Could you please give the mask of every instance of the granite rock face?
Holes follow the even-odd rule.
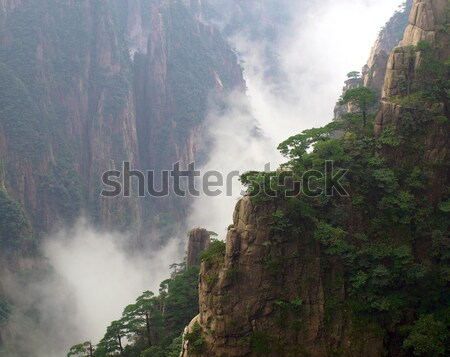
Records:
[[[5,87],[0,94],[0,162],[4,163],[2,186],[26,211],[38,236],[55,225],[71,222],[83,214],[99,225],[108,228],[133,230],[138,241],[147,227],[143,227],[156,214],[164,212],[178,220],[184,219],[187,205],[176,198],[141,200],[131,197],[102,198],[102,174],[109,170],[122,170],[123,161],[130,162],[131,168],[143,171],[169,169],[179,161],[183,167],[201,158],[200,149],[207,153],[203,124],[207,114],[207,105],[211,100],[224,97],[230,92],[239,91],[244,95],[246,86],[237,57],[217,29],[201,22],[194,2],[186,4],[180,1],[140,0],[126,2],[110,1],[99,2],[86,0],[69,2],[2,0],[0,4],[0,75]],[[26,110],[9,99],[22,97]],[[20,121],[13,127],[12,121]]]
[[[129,249],[139,249],[151,239],[150,230],[168,226],[167,222],[184,222],[189,200],[180,197],[138,199],[136,185],[132,184],[130,197],[124,197],[124,190],[115,198],[101,197],[103,172],[114,170],[123,171],[123,162],[129,162],[132,170],[161,172],[179,162],[184,166],[208,154],[204,124],[211,101],[225,98],[228,93],[235,91],[245,95],[245,81],[236,55],[217,29],[200,21],[199,7],[196,1],[162,0],[102,1],[0,0],[0,200],[2,211],[0,223],[0,303],[3,298],[13,302],[6,285],[7,270],[22,274],[25,280],[39,269],[44,277],[46,268],[39,253],[40,240],[53,229],[74,224],[81,215],[101,229],[123,231],[131,233]],[[0,339],[7,346],[14,338],[14,331],[1,320]],[[2,228],[9,228],[12,223],[1,219],[13,217],[16,221],[20,221],[22,229],[2,235]],[[14,208],[15,212],[4,212],[6,203]]]
[[[224,356],[235,357],[254,356],[257,341],[267,348],[265,355],[274,357],[307,355],[317,357],[326,355],[332,351],[346,350],[346,356],[380,356],[382,341],[369,326],[357,335],[351,317],[338,310],[333,312],[330,324],[327,307],[329,301],[343,301],[345,294],[344,286],[339,280],[340,265],[324,267],[321,257],[321,247],[312,237],[300,236],[278,245],[272,244],[275,239],[272,228],[273,214],[281,208],[274,204],[254,204],[249,197],[245,197],[237,204],[234,214],[234,224],[229,227],[224,254],[213,261],[202,263],[199,291],[200,303],[200,315],[194,319],[187,331],[191,330],[196,323],[204,330],[202,335],[207,346],[202,356],[207,357]],[[183,357],[190,357],[189,343],[185,341]],[[285,313],[283,304],[290,305],[289,313]],[[293,330],[285,326],[297,326]]]
[[[368,61],[362,72],[363,76],[363,86],[374,89],[380,96],[383,88],[387,65],[389,55],[395,47],[397,47],[403,36],[405,29],[409,23],[408,19],[413,5],[413,0],[408,0],[403,9],[395,13],[380,32],[376,41],[373,47]]]
[[[383,340],[383,332],[369,324],[358,325],[349,311],[343,308],[347,292],[342,278],[344,267],[332,259],[325,264],[321,245],[304,228],[302,233],[291,230],[289,238],[285,239],[274,229],[276,212],[287,210],[282,201],[272,201],[256,203],[249,197],[244,197],[237,205],[234,213],[233,224],[229,228],[224,252],[202,263],[199,291],[200,313],[187,328],[186,333],[200,333],[204,346],[202,353],[194,355],[203,357],[298,356],[308,356],[319,357],[337,355],[341,356],[380,357],[395,350],[395,341]],[[420,65],[420,55],[408,56],[411,46],[421,39],[427,38],[440,49],[440,58],[447,58],[448,40],[438,29],[448,23],[445,13],[447,1],[435,0],[415,0],[409,25],[400,47],[396,47],[389,56],[384,58],[386,77],[373,88],[383,89],[382,107],[376,119],[376,130],[379,135],[386,125],[393,124],[401,129],[403,106],[389,99],[394,96],[405,94],[399,90],[398,83],[407,70],[414,75]],[[442,129],[446,126],[430,124],[426,135],[422,136],[425,156],[418,160],[436,163],[436,168],[429,180],[430,191],[427,195],[430,205],[435,204],[445,190],[445,181],[448,174],[445,164],[449,159],[448,143],[449,133]],[[394,150],[381,149],[380,154],[393,163],[403,158]],[[194,357],[188,341],[184,341],[182,357]],[[438,104],[436,110],[445,111],[444,104]],[[348,82],[348,88],[359,84]]]
[[[351,78],[344,83],[343,94],[350,89],[360,86],[363,86],[374,90],[381,99],[382,92],[390,53],[399,43],[403,37],[404,32],[408,24],[409,14],[412,8],[413,0],[408,0],[405,4],[404,8],[396,12],[386,24],[380,32],[373,46],[367,63],[363,68],[361,74],[361,79],[357,79]],[[341,119],[344,114],[354,112],[355,108],[351,104],[341,105],[337,104],[334,111],[335,115],[335,120]]]
[[[196,228],[190,231],[188,239],[188,245],[186,265],[187,267],[196,266],[200,265],[200,254],[208,249],[211,241],[210,233],[205,229]]]
[[[408,84],[413,82],[422,60],[422,55],[420,51],[416,51],[413,46],[415,46],[421,41],[426,41],[439,49],[438,59],[444,60],[449,58],[450,54],[449,37],[447,33],[440,28],[447,26],[448,22],[448,2],[445,0],[440,0],[428,1],[416,0],[413,5],[409,19],[410,23],[406,29],[403,38],[398,47],[395,48],[389,57],[386,74],[383,87],[381,109],[376,119],[375,127],[376,133],[381,133],[385,126],[398,121],[402,109],[400,105],[393,103],[392,98],[407,95],[408,90]]]

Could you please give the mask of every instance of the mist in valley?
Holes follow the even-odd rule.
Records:
[[[264,171],[268,163],[272,171],[285,161],[276,149],[279,143],[308,128],[323,126],[333,119],[333,109],[340,95],[347,73],[354,70],[359,71],[366,62],[373,44],[380,29],[400,6],[403,1],[345,0],[344,1],[296,2],[283,3],[287,8],[285,12],[291,14],[288,24],[280,24],[277,39],[264,40],[246,32],[232,35],[229,40],[239,55],[248,89],[247,98],[240,98],[232,94],[227,101],[229,109],[224,113],[219,113],[212,108],[207,119],[207,126],[214,143],[208,162],[200,171],[220,171],[226,178],[230,172]],[[224,237],[226,229],[231,222],[234,206],[241,195],[243,188],[235,177],[232,187],[232,195],[223,194],[216,197],[203,196],[195,200],[188,222],[190,226],[205,226]],[[267,68],[274,68],[277,77],[267,73]],[[254,128],[259,129],[255,136]]]
[[[239,55],[248,88],[247,97],[234,93],[226,97],[227,108],[223,110],[211,105],[205,122],[212,144],[207,163],[200,168],[202,172],[213,170],[221,173],[226,181],[227,174],[236,171],[241,174],[250,170],[263,171],[268,163],[273,171],[284,160],[275,148],[280,142],[305,129],[324,125],[332,119],[334,105],[339,96],[348,72],[360,69],[366,61],[379,30],[403,1],[387,0],[351,0],[335,1],[327,0],[306,5],[295,2],[283,2],[292,17],[288,25],[281,28],[277,40],[256,40],[245,33],[234,33],[228,39]],[[72,344],[90,340],[95,343],[100,340],[110,322],[119,318],[124,307],[147,289],[157,293],[160,282],[170,276],[169,265],[182,261],[186,245],[186,231],[181,231],[163,245],[157,244],[140,253],[127,253],[124,242],[132,238],[128,234],[101,231],[81,219],[74,226],[58,231],[45,239],[42,249],[52,270],[49,276],[19,285],[20,279],[11,276],[9,287],[23,308],[14,314],[12,331],[25,331],[21,337],[23,353],[41,357],[63,357]],[[234,174],[231,195],[226,195],[227,187],[223,187],[223,193],[216,197],[203,196],[193,200],[185,228],[204,227],[219,234],[220,239],[226,238],[226,228],[232,221],[233,208],[244,190]],[[276,66],[281,76],[276,78],[266,75],[265,70],[273,59],[267,56],[268,48],[270,53],[276,54]],[[44,318],[36,327],[27,316],[31,309]],[[154,236],[148,238],[152,241],[157,241]]]

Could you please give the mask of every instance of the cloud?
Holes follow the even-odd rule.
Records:
[[[60,357],[66,354],[71,345],[91,339],[95,344],[102,338],[108,325],[114,320],[120,318],[123,308],[134,301],[143,291],[150,290],[158,293],[160,283],[169,277],[169,267],[172,263],[181,261],[186,243],[179,239],[171,239],[163,247],[154,243],[150,249],[137,253],[131,253],[126,249],[130,236],[116,232],[99,231],[81,219],[72,227],[58,231],[44,241],[43,251],[49,262],[35,268],[36,272],[29,280],[12,273],[7,282],[7,290],[16,306],[9,328],[15,336],[16,346],[12,346],[10,356]]]
[[[223,177],[224,185],[219,188],[222,192],[219,196],[213,197],[205,195],[194,199],[187,224],[191,227],[203,227],[214,231],[224,238],[227,226],[231,223],[234,206],[241,195],[243,188],[238,179],[238,175],[251,170],[264,171],[266,164],[270,163],[274,170],[283,159],[274,148],[276,144],[273,139],[261,133],[251,111],[248,100],[239,93],[233,93],[224,99],[228,108],[223,112],[213,105],[205,124],[209,128],[208,134],[212,139],[213,147],[209,154],[211,159],[203,166],[199,170],[204,174],[209,171],[219,172]],[[227,178],[230,174],[233,179],[230,186]]]
[[[282,160],[276,149],[277,145],[289,137],[309,128],[322,126],[332,120],[334,106],[340,94],[347,73],[353,70],[360,70],[368,58],[373,44],[380,29],[403,1],[381,0],[346,0],[338,1],[327,0],[319,2],[296,1],[282,4],[292,7],[288,11],[292,16],[288,25],[280,26],[276,41],[257,38],[246,31],[240,33],[235,31],[229,40],[240,56],[248,88],[248,102],[234,94],[227,99],[228,111],[221,113],[211,107],[208,124],[213,143],[209,161],[201,170],[218,169],[225,174],[232,171],[263,170],[264,164],[270,161],[274,170]],[[234,206],[240,195],[240,189],[237,182],[233,196],[201,197],[194,202],[188,222],[192,226],[204,226],[225,235],[224,229],[230,224]],[[278,60],[276,75],[267,76],[267,68],[275,56]],[[251,135],[254,123],[261,129],[262,136],[256,137]]]
[[[276,149],[279,142],[309,127],[322,125],[331,120],[334,104],[339,95],[347,72],[361,68],[367,58],[378,31],[402,1],[382,0],[348,0],[336,1],[326,0],[319,2],[287,2],[294,20],[283,30],[275,43],[253,40],[246,35],[237,33],[230,40],[242,57],[248,88],[248,99],[234,93],[225,99],[228,109],[223,111],[212,105],[206,122],[214,145],[209,153],[210,159],[201,170],[217,170],[225,176],[232,171],[262,170],[269,161],[273,170],[283,160]],[[39,268],[32,280],[23,281],[22,277],[11,273],[11,277],[1,277],[17,306],[9,327],[9,333],[16,334],[18,356],[61,357],[71,344],[91,339],[95,341],[100,339],[110,322],[120,317],[123,308],[134,300],[142,291],[150,289],[157,292],[159,283],[167,277],[170,263],[181,260],[185,244],[184,240],[172,239],[163,246],[154,243],[149,250],[135,254],[128,253],[126,247],[128,236],[121,233],[98,231],[81,219],[74,227],[62,230],[45,240],[44,252],[48,259],[48,266]],[[234,205],[240,196],[242,188],[235,177],[233,181],[234,190],[231,196],[223,194],[218,197],[201,197],[195,200],[188,222],[189,227],[201,226],[215,231],[224,237],[226,227],[231,223]],[[267,66],[266,48],[272,48],[279,56],[279,78],[267,77],[264,73]],[[33,322],[37,316],[38,326]]]

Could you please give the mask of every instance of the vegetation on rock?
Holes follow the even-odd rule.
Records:
[[[124,310],[120,320],[112,322],[102,340],[95,346],[88,342],[73,346],[69,352],[68,357],[104,357],[118,354],[127,357],[178,357],[181,350],[181,334],[190,321],[198,312],[198,282],[199,266],[194,266],[186,268],[183,263],[171,265],[175,268],[171,278],[162,282],[158,297],[149,291],[143,293],[134,303],[127,306]]]

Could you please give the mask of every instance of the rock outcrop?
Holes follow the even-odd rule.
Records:
[[[200,266],[200,254],[208,249],[211,242],[211,237],[209,232],[205,229],[196,228],[190,231],[188,237],[188,248],[187,253],[186,264],[187,268],[194,266]]]
[[[334,120],[338,120],[342,119],[345,114],[351,113],[355,112],[358,108],[354,108],[356,107],[350,103],[345,104],[341,104],[338,102],[335,107],[334,110]],[[362,85],[362,81],[361,78],[349,78],[346,82],[345,80],[344,86],[342,90],[343,95],[349,90],[360,87]]]
[[[199,289],[200,313],[187,328],[188,337],[197,334],[196,341],[201,341],[201,351],[190,346],[188,338],[184,343],[182,357],[216,357],[285,356],[345,356],[374,357],[403,355],[401,324],[413,319],[414,312],[408,310],[406,320],[396,326],[373,327],[365,318],[357,320],[358,311],[347,307],[351,285],[343,279],[347,268],[340,264],[338,259],[324,260],[324,246],[314,239],[311,227],[299,217],[303,208],[296,206],[297,221],[289,221],[288,236],[282,236],[287,222],[278,223],[278,212],[286,212],[287,201],[280,200],[257,201],[245,196],[236,206],[232,225],[229,229],[224,251],[203,261]],[[408,125],[401,121],[404,108],[390,99],[398,95],[402,99],[407,98],[398,83],[406,71],[414,75],[421,63],[421,53],[410,57],[406,54],[422,39],[428,39],[433,47],[438,49],[438,58],[448,60],[448,33],[438,30],[448,26],[447,0],[415,0],[409,25],[400,47],[395,48],[389,57],[384,85],[382,108],[376,119],[376,130],[379,135],[386,125],[393,124],[400,130]],[[426,180],[426,206],[436,207],[442,198],[448,181],[449,133],[446,129],[449,115],[445,103],[433,103],[433,121],[427,122],[426,130],[417,129],[416,139],[420,140],[420,151],[411,152],[410,143],[381,149],[376,153],[394,167],[406,162],[416,164],[431,163],[433,167]],[[421,261],[421,242],[411,245],[416,260]],[[349,226],[361,224],[352,218]],[[419,109],[428,110],[427,106],[419,105]],[[364,240],[370,233],[363,231]],[[330,245],[338,250],[345,247]],[[430,255],[431,247],[425,247]]]
[[[202,264],[199,292],[200,302],[200,314],[191,324],[188,331],[197,323],[201,326],[206,347],[201,356],[208,357],[222,356],[237,357],[262,355],[267,356],[297,356],[304,355],[319,357],[342,351],[346,352],[345,356],[380,356],[382,340],[369,325],[362,331],[353,325],[351,317],[342,310],[332,308],[330,303],[340,305],[345,297],[344,285],[340,279],[341,267],[337,264],[333,266],[323,266],[320,245],[309,235],[301,235],[279,244],[273,229],[273,218],[276,211],[283,208],[273,204],[253,204],[250,197],[245,197],[237,204],[234,216],[234,223],[229,229],[224,254]],[[185,343],[183,357],[193,357],[189,352],[189,343]]]
[[[409,15],[413,4],[413,0],[408,0],[405,4],[404,8],[396,12],[386,24],[380,32],[371,51],[367,64],[362,68],[362,79],[351,78],[346,81],[343,90],[343,94],[350,89],[360,86],[364,86],[373,90],[378,94],[379,98],[381,98],[386,72],[389,55],[393,49],[397,46],[403,37],[403,34],[408,24]],[[334,111],[334,120],[340,120],[344,114],[353,112],[354,108],[351,104],[341,105],[337,104]]]
[[[373,47],[368,61],[362,72],[363,76],[363,82],[364,86],[373,89],[381,96],[381,94],[383,87],[389,55],[392,51],[399,43],[403,37],[404,31],[409,23],[408,20],[411,9],[413,4],[413,0],[408,0],[405,4],[404,8],[394,14],[395,15],[391,18],[380,32],[376,41]]]
[[[419,42],[424,41],[429,43],[439,50],[437,59],[446,60],[450,57],[449,35],[445,29],[448,27],[448,1],[444,0],[426,1],[428,0],[415,0],[412,9],[409,19],[410,23],[405,31],[403,39],[398,46],[394,49],[389,58],[387,68],[382,94],[382,104],[381,109],[376,119],[375,129],[377,133],[381,133],[384,127],[390,124],[398,121],[402,111],[402,105],[395,103],[392,98],[407,95],[411,85],[421,64],[421,51],[414,48]]]
[[[53,228],[72,223],[82,215],[99,227],[131,232],[133,238],[129,243],[132,250],[142,247],[150,237],[149,230],[168,226],[162,215],[170,222],[182,222],[185,217],[188,199],[180,197],[138,199],[135,183],[131,188],[131,197],[123,197],[123,192],[116,198],[101,197],[103,173],[110,170],[122,171],[123,162],[129,162],[132,170],[161,172],[179,161],[184,166],[202,157],[200,149],[205,147],[204,122],[210,100],[219,100],[232,91],[245,92],[246,85],[236,55],[216,29],[201,22],[196,1],[166,0],[101,1],[91,0],[70,1],[0,0],[0,197],[16,210],[4,213],[6,205],[0,207],[1,218],[14,219],[28,229],[11,229],[13,223],[0,220],[0,250],[6,252],[0,256],[0,300],[9,293],[2,286],[6,269],[20,272],[25,278],[33,272],[32,265],[19,263],[29,258],[39,266],[39,240]],[[10,260],[7,256],[19,256],[24,258]],[[8,234],[2,235],[2,228],[9,229]]]

